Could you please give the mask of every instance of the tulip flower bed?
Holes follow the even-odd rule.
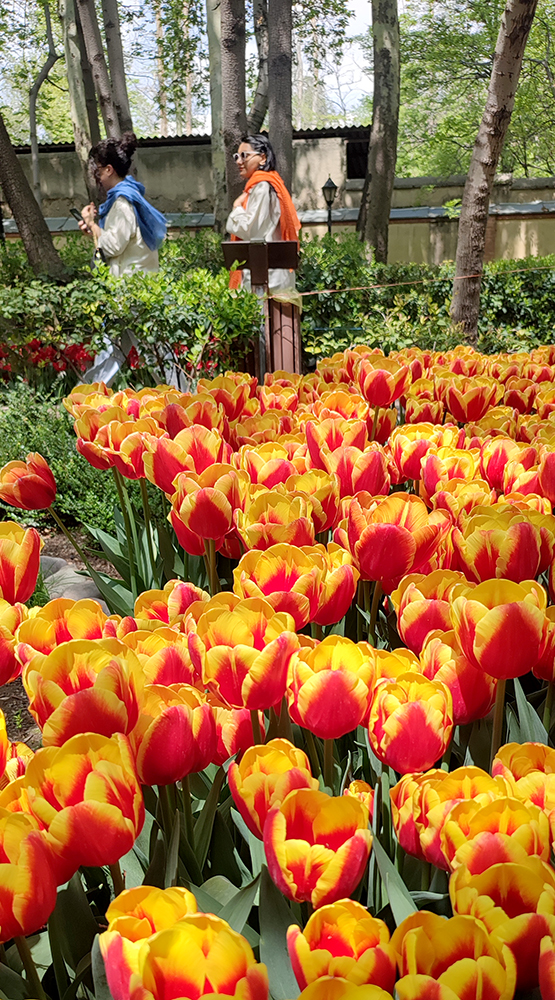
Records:
[[[21,675],[44,745],[35,754],[0,733],[0,996],[51,1000],[173,1000],[223,996],[246,1000],[494,1000],[555,995],[555,748],[551,745],[555,652],[555,348],[488,358],[466,347],[441,355],[410,349],[390,357],[359,346],[322,362],[314,375],[267,374],[264,386],[238,372],[201,382],[191,395],[169,387],[113,392],[101,384],[78,386],[64,402],[74,419],[78,450],[102,476],[113,476],[119,499],[112,532],[96,534],[119,579],[90,570],[107,603],[59,599],[28,610],[38,571],[41,540],[36,529],[0,523],[0,684]],[[44,457],[35,453],[0,470],[0,499],[20,509],[56,511],[56,482]],[[138,519],[128,500],[127,480],[140,481],[144,517]],[[154,523],[151,512],[155,489],[167,505],[167,526]]]

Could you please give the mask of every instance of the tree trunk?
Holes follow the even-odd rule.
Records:
[[[36,275],[45,274],[53,278],[63,278],[66,274],[66,269],[54,246],[49,230],[11,143],[3,118],[0,113],[0,182],[3,193],[3,198],[9,205],[15,220],[30,263]]]
[[[79,14],[87,57],[90,65],[107,137],[120,138],[121,130],[113,95],[112,91],[94,4],[94,0],[77,0]]]
[[[357,227],[362,239],[372,247],[375,261],[387,264],[389,221],[395,176],[400,96],[400,39],[397,0],[372,0],[372,16],[374,75],[373,110],[367,169]]]
[[[84,84],[81,71],[81,57],[74,4],[73,0],[60,0],[59,13],[62,25],[71,117],[76,151],[83,173],[90,199],[94,198],[94,190],[88,167],[88,154],[92,144]]]
[[[51,69],[60,57],[56,52],[53,36],[49,4],[47,0],[44,5],[46,36],[48,47],[48,54],[46,59],[30,89],[29,98],[30,140],[33,183],[33,191],[38,205],[41,206],[40,174],[36,116],[37,100],[41,86],[47,78]]]
[[[74,3],[75,18],[81,63],[81,73],[85,95],[86,108],[89,125],[89,131],[92,145],[96,145],[100,141],[101,137],[97,99],[95,87],[91,69],[87,56],[81,23],[80,21],[78,8]]]
[[[256,92],[247,119],[247,131],[251,134],[259,133],[263,125],[268,108],[268,79],[269,69],[268,65],[269,51],[268,26],[268,0],[254,0],[253,9],[254,32],[257,46],[258,58],[258,76]]]
[[[269,137],[276,154],[277,168],[290,191],[292,182],[292,5],[292,0],[269,0],[268,11],[269,55]]]
[[[169,127],[167,115],[167,98],[164,67],[163,52],[164,29],[161,17],[160,4],[158,1],[155,5],[156,35],[156,44],[157,48],[156,63],[156,68],[158,87],[158,102],[160,114],[159,121],[159,129],[161,136],[166,137],[169,135]]]
[[[111,87],[121,132],[133,131],[133,126],[127,91],[121,31],[117,0],[102,0],[103,19]]]
[[[451,306],[451,316],[454,323],[460,324],[469,343],[476,343],[486,232],[490,199],[497,165],[511,117],[525,48],[538,0],[508,0],[502,19],[497,40],[486,104],[473,152],[463,195],[459,225],[455,276]]]
[[[225,155],[227,209],[231,209],[234,200],[242,190],[243,184],[234,161],[233,156],[247,130],[245,102],[245,0],[220,0],[221,22],[221,52],[223,136]]]
[[[225,169],[225,152],[223,138],[222,115],[222,84],[220,0],[206,0],[207,31],[208,37],[210,81],[211,129],[211,159],[214,199],[215,230],[221,234],[224,230],[227,203]]]

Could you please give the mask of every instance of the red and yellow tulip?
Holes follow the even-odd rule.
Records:
[[[2,521],[0,525],[0,597],[10,604],[27,601],[35,590],[40,564],[40,552],[43,544],[36,529],[24,527],[11,521]]]
[[[303,752],[284,739],[273,739],[265,745],[254,746],[247,750],[239,762],[232,762],[228,772],[229,786],[236,806],[250,831],[258,838],[262,840],[265,821],[269,812],[276,804],[281,803],[294,788],[318,789],[318,781],[312,776],[308,759]]]
[[[334,635],[326,638],[313,649],[301,647],[292,659],[287,688],[289,710],[292,720],[324,740],[338,738],[353,730],[367,718],[371,692],[374,685],[376,666],[361,643],[358,647],[352,640]]]
[[[276,613],[271,605],[264,600],[253,598],[242,600],[230,594],[228,603],[224,604],[217,598],[207,603],[194,630],[189,633],[189,648],[193,664],[208,686],[224,703],[233,708],[266,709],[278,704],[284,696],[288,671],[291,659],[299,644],[293,629],[293,619],[286,613]]]
[[[46,460],[38,453],[30,453],[24,461],[12,461],[0,469],[0,499],[11,506],[25,510],[39,510],[49,508],[55,500],[57,491],[55,478]]]
[[[145,686],[144,703],[139,718],[130,738],[135,756],[137,770],[141,783],[147,785],[164,785],[174,783],[189,774],[203,770],[215,757],[217,744],[215,716],[210,705],[199,691],[187,684],[151,684]]]
[[[475,667],[497,678],[512,678],[522,676],[539,663],[542,648],[546,601],[545,590],[532,580],[518,584],[508,580],[490,580],[480,584],[467,594],[456,596],[451,605],[452,627],[463,653]]]
[[[380,681],[376,687],[370,709],[369,722],[369,737],[373,751],[382,762],[402,774],[427,770],[442,757],[450,741],[453,729],[453,710],[451,693],[445,685],[437,681],[430,681],[415,673],[400,674],[396,681]]]
[[[380,987],[388,992],[392,992],[395,979],[395,954],[391,944],[389,930],[384,922],[371,916],[361,904],[351,899],[343,899],[331,904],[320,907],[309,919],[303,931],[298,925],[290,926],[287,933],[287,942],[290,959],[300,990],[326,976],[345,979],[355,985],[372,984]]]
[[[483,923],[492,945],[500,951],[504,946],[511,951],[517,967],[517,990],[530,991],[538,987],[538,968],[541,939],[555,936],[555,874],[552,868],[538,857],[531,857],[519,863],[507,862],[493,865],[480,874],[470,875],[465,866],[459,868],[451,875],[449,889],[454,913],[474,916]]]
[[[110,736],[114,733],[129,733],[137,723],[141,704],[144,680],[140,661],[124,643],[114,639],[74,640],[62,644],[47,655],[37,653],[24,670],[23,682],[30,701],[30,710],[43,732],[44,745],[60,746],[72,736],[85,732],[96,732],[104,736]]]
[[[368,827],[368,811],[360,801],[350,796],[331,797],[323,792],[301,788],[290,792],[281,804],[277,804],[269,811],[264,827],[264,844],[270,875],[277,886],[288,898],[300,902],[307,899],[316,908],[348,896],[358,884],[367,863],[372,843],[372,835]]]

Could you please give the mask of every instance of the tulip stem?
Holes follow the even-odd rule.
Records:
[[[551,718],[553,705],[554,685],[553,683],[548,682],[543,717],[543,724],[549,736],[549,734],[551,727]]]
[[[382,595],[382,587],[380,581],[376,581],[375,583],[370,614],[370,619],[369,632],[374,646],[376,641],[376,636],[375,632],[380,600]]]
[[[380,407],[375,405],[374,409],[372,421],[372,429],[370,438],[370,442],[374,441],[376,436],[378,424],[378,418]]]
[[[263,742],[262,735],[258,713],[258,710],[250,710],[251,722],[252,726],[254,745],[261,745]]]
[[[312,772],[315,778],[319,778],[321,771],[318,754],[313,734],[310,730],[305,729],[304,732],[306,740],[306,745],[309,759],[311,764]]]
[[[333,739],[324,739],[324,784],[331,789],[333,795],[334,783],[334,743]]]
[[[121,869],[119,861],[114,864],[108,866],[112,879],[115,897],[125,890],[125,881]]]
[[[421,874],[421,891],[428,891],[430,886],[431,876],[431,863],[425,861],[422,863]]]
[[[502,742],[503,725],[505,704],[505,689],[506,683],[505,679],[500,679],[497,685],[496,698],[494,710],[491,750],[490,761],[490,766]]]
[[[160,583],[154,550],[152,535],[152,521],[146,481],[145,479],[140,479],[140,485],[142,501],[146,532],[149,557],[152,573],[152,582],[155,585]]]
[[[52,506],[48,509],[60,529],[70,542],[92,577],[91,569],[92,570],[90,562],[84,551],[78,543],[71,532],[66,526]]]
[[[311,628],[312,638],[315,640],[322,641],[323,637],[323,631],[322,626],[315,622],[311,622]]]
[[[193,853],[195,849],[194,830],[194,826],[190,787],[189,776],[185,775],[181,780],[183,809],[185,821],[185,828],[186,836]]]
[[[172,829],[172,818],[167,785],[159,785],[158,790],[159,802],[161,811],[161,815],[163,830],[167,841],[170,841]]]
[[[135,555],[133,549],[133,544],[129,514],[123,490],[122,476],[114,466],[112,470],[120,503],[124,523],[126,538],[129,565],[131,588],[134,600],[136,600],[138,593],[138,589],[136,577],[136,572]]]
[[[209,580],[209,585],[211,596],[213,597],[220,592],[220,587],[216,564],[215,539],[205,539],[204,541],[206,552],[206,562]]]
[[[36,996],[36,1000],[48,1000],[44,990],[26,938],[23,936],[18,936],[14,938],[26,975],[27,981],[32,989],[32,993]]]

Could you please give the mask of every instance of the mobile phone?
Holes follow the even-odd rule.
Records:
[[[80,221],[84,221],[82,214],[78,209],[74,208],[70,208],[69,210],[71,215],[79,222]]]

